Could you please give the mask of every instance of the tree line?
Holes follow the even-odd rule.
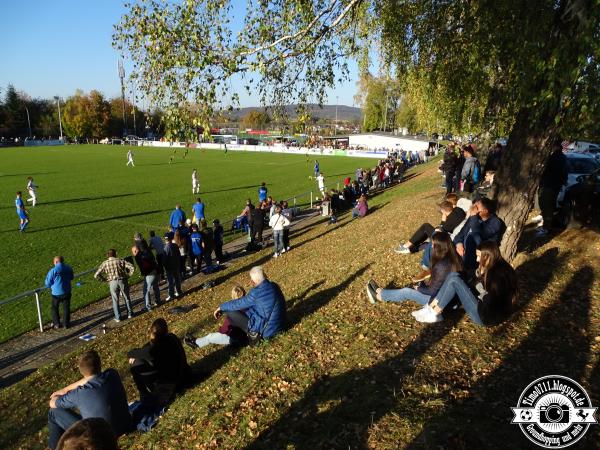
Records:
[[[32,98],[24,92],[17,91],[14,86],[9,84],[0,100],[0,136],[7,138],[57,138],[60,134],[58,104],[59,100],[63,135],[73,139],[101,139],[109,137],[122,137],[125,133],[143,136],[149,131],[156,132],[160,124],[161,111],[146,112],[136,107],[126,99],[124,103],[121,98],[106,99],[100,91],[92,90],[87,94],[77,89],[74,94],[65,99],[46,99]]]

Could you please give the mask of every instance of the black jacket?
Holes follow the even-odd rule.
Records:
[[[564,154],[560,149],[551,154],[547,162],[540,181],[540,187],[549,188],[556,190],[560,190],[563,185],[566,184],[568,175],[566,158]]]
[[[447,217],[446,220],[441,222],[440,226],[446,233],[452,234],[455,228],[465,219],[466,215],[465,211],[459,207],[455,207],[452,211]]]

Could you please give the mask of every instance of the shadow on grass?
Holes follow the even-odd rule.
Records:
[[[532,448],[530,443],[517,425],[511,425],[512,414],[510,408],[515,406],[522,391],[530,382],[542,376],[554,374],[565,375],[581,383],[590,356],[589,311],[591,300],[591,290],[595,278],[593,269],[585,265],[574,274],[555,302],[548,306],[526,338],[504,358],[500,366],[490,375],[481,379],[470,391],[470,397],[449,405],[428,421],[423,430],[407,448],[413,449],[430,448],[460,449],[483,448]],[[583,437],[582,448],[593,441],[592,435]]]
[[[342,282],[337,285],[315,293],[309,297],[301,301],[299,300],[309,292],[322,284],[324,280],[316,283],[305,291],[298,299],[293,302],[292,307],[288,309],[287,313],[288,319],[288,329],[292,328],[302,320],[303,318],[312,314],[327,304],[338,294],[346,289],[354,280],[362,275],[370,266],[369,263],[352,274]]]
[[[203,191],[202,190],[200,194],[197,194],[198,196],[215,193],[226,192],[249,189],[254,188],[258,189],[259,186],[255,185],[249,185],[247,186],[243,186],[233,187],[225,189],[214,190],[210,191]],[[272,186],[271,182],[269,185]]]
[[[456,316],[453,320],[448,320],[437,325],[424,327],[418,337],[408,345],[403,353],[367,368],[355,369],[333,377],[325,376],[317,380],[307,391],[302,399],[292,404],[282,417],[256,439],[247,449],[298,448],[306,449],[337,448],[343,449],[356,448],[370,448],[367,443],[370,427],[394,408],[396,404],[395,392],[400,392],[403,384],[403,376],[410,376],[415,372],[418,360],[450,331],[460,317]],[[397,373],[403,374],[399,379]]]
[[[42,228],[43,229],[35,229],[27,232],[24,234],[30,234],[34,233],[67,228],[70,228],[83,225],[87,225],[96,223],[107,222],[114,220],[119,220],[159,213],[163,212],[170,211],[170,210],[152,210],[122,215],[100,218],[81,222]],[[15,229],[1,231],[0,233],[5,233],[10,232],[15,233]]]

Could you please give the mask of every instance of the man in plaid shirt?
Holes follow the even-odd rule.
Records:
[[[133,313],[129,291],[128,278],[134,273],[135,269],[132,264],[122,259],[116,258],[116,250],[110,249],[107,253],[108,259],[103,262],[95,273],[94,277],[99,280],[108,282],[110,291],[115,318],[115,322],[120,322],[121,318],[119,308],[119,294],[121,293],[125,299],[126,306],[128,314],[128,318],[132,318]]]

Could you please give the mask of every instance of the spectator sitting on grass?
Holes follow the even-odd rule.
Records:
[[[142,347],[130,350],[127,355],[129,359],[131,373],[140,395],[141,402],[147,405],[158,406],[163,406],[171,402],[176,392],[188,383],[191,379],[191,369],[187,362],[186,354],[178,337],[168,331],[168,325],[164,318],[157,318],[150,327],[150,341]]]
[[[361,195],[357,203],[355,208],[353,208],[352,213],[352,218],[361,218],[367,215],[368,211],[368,206],[367,199],[365,195]]]
[[[466,214],[461,208],[456,207],[457,201],[457,195],[452,193],[447,195],[445,200],[440,204],[441,221],[436,229],[431,224],[427,223],[422,224],[408,241],[396,248],[395,252],[401,254],[409,254],[417,251],[420,245],[427,241],[433,234],[436,230],[440,231],[444,231],[449,234],[453,233],[455,228],[459,226],[465,218]]]
[[[433,296],[435,296],[446,279],[451,272],[460,272],[462,269],[462,264],[460,259],[456,252],[450,236],[446,233],[441,232],[433,234],[431,238],[432,249],[431,256],[431,275],[428,281],[422,281],[417,285],[412,288],[407,287],[400,289],[381,289],[372,279],[367,285],[367,294],[370,302],[375,303],[376,301],[401,302],[407,300],[412,300],[422,305],[426,305]]]
[[[226,313],[232,324],[247,333],[250,340],[268,339],[283,331],[286,321],[286,307],[283,295],[278,285],[268,280],[265,275],[261,266],[255,266],[250,271],[250,277],[254,288],[246,295],[238,299],[223,303],[214,313],[215,319]]]
[[[131,419],[128,408],[126,393],[118,372],[112,368],[102,371],[100,357],[96,351],[92,350],[84,353],[79,360],[78,367],[83,378],[70,385],[51,394],[49,403],[50,409],[48,416],[48,422],[49,438],[48,445],[51,450],[55,449],[63,433],[72,425],[79,420],[95,417],[103,418],[109,423],[115,435],[119,436],[129,431],[131,427]],[[72,410],[77,408],[78,414]]]
[[[184,338],[184,342],[193,349],[201,348],[211,344],[240,346],[247,344],[248,340],[247,334],[239,328],[233,325],[228,316],[225,316],[223,323],[219,329],[219,332],[214,333],[210,333],[205,336],[200,338],[196,338],[186,335]],[[241,286],[237,285],[233,287],[231,295],[233,300],[239,299],[246,295],[245,291]]]
[[[475,282],[474,290],[455,272],[449,274],[446,280],[431,302],[421,309],[412,313],[416,320],[420,322],[431,323],[441,321],[444,308],[457,296],[464,309],[473,322],[479,325],[489,326],[497,324],[509,317],[516,297],[518,288],[516,272],[502,257],[496,242],[487,241],[482,243],[477,250],[477,258],[479,265]]]

